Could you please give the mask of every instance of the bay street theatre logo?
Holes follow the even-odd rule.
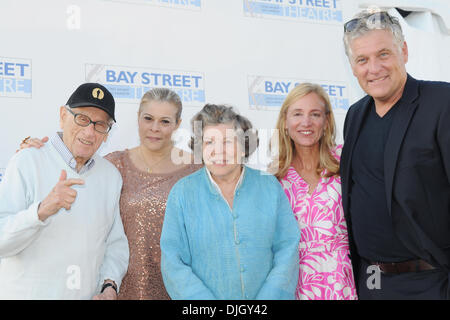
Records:
[[[179,9],[200,10],[201,8],[201,0],[107,0],[105,1],[117,2],[137,4],[153,5],[173,8],[175,9]]]
[[[341,24],[343,20],[342,5],[342,0],[243,0],[244,9],[244,13],[246,16],[259,18],[269,18],[293,20],[297,21],[322,23]]]
[[[0,57],[0,97],[8,97],[31,98],[32,94],[32,82],[31,61],[30,59],[12,58]]]
[[[95,82],[103,84],[113,95],[116,100],[120,102],[138,103],[145,92],[156,87],[162,87],[170,89],[176,92],[180,97],[184,106],[199,106],[205,104],[204,74],[199,72],[180,71],[120,66],[114,66],[99,64],[85,64],[85,76],[87,82]]]
[[[327,80],[292,79],[250,75],[248,79],[249,104],[251,109],[270,110],[279,110],[289,91],[295,87],[298,84],[306,82],[316,83],[323,87],[328,94],[334,111],[341,111],[345,112],[349,109],[348,87],[344,82]]]

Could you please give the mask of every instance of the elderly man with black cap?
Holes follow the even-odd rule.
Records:
[[[95,153],[106,139],[113,123],[115,103],[111,94],[102,84],[86,83],[78,87],[65,105],[60,108],[60,126],[62,131],[55,134],[45,146],[39,149],[31,148],[18,153],[11,159],[0,187],[0,299],[115,299],[122,279],[127,270],[129,255],[128,241],[124,233],[119,210],[119,201],[122,184],[121,175],[111,163]]]

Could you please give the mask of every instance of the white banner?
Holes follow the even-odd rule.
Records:
[[[258,18],[281,19],[292,21],[308,22],[334,24],[342,25],[343,18],[342,0],[243,0],[244,6],[244,13],[246,16]]]
[[[335,112],[345,112],[349,109],[348,85],[342,81],[299,79],[276,78],[274,77],[258,76],[250,75],[248,79],[249,104],[251,108],[259,110],[279,110],[289,91],[297,85],[304,82],[309,82],[318,84],[322,86],[329,96],[333,108]]]
[[[111,90],[116,100],[116,123],[99,151],[100,155],[137,146],[139,142],[137,123],[138,104],[144,92],[154,87],[166,87],[178,92],[183,102],[181,130],[175,134],[177,146],[186,150],[191,117],[206,103],[230,104],[252,121],[253,126],[269,137],[286,94],[298,83],[305,81],[319,83],[329,95],[335,113],[338,143],[342,143],[342,130],[347,108],[364,95],[350,68],[343,46],[343,24],[369,4],[383,6],[398,18],[404,31],[409,51],[407,70],[413,77],[420,79],[450,81],[450,67],[449,0],[164,0],[82,0],[72,1],[50,0],[1,0],[0,5],[0,33],[2,38],[0,64],[0,108],[3,124],[0,128],[0,174],[25,137],[42,137],[51,135],[59,129],[59,107],[65,103],[74,89],[84,82],[100,82]],[[264,158],[266,145],[261,145],[254,167],[263,167],[269,160]],[[413,11],[405,18],[396,8]]]
[[[173,8],[178,9],[201,10],[201,0],[105,0],[103,1],[120,2],[134,4],[154,5],[159,6]]]
[[[180,97],[184,106],[201,106],[205,103],[204,74],[199,72],[164,70],[149,68],[143,68],[119,66],[114,66],[99,64],[85,64],[85,78],[86,82],[97,82],[103,84],[113,95],[117,102],[134,103],[138,103],[145,92],[156,87],[163,87],[168,88],[176,92]]]
[[[7,97],[28,98],[32,98],[32,68],[31,59],[13,58],[0,57],[0,97]]]

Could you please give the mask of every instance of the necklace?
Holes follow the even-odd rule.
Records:
[[[138,151],[140,156],[147,167],[147,173],[152,173],[156,166],[164,160],[165,160],[167,155],[170,153],[171,153],[172,149],[166,154],[158,161],[151,166],[148,165],[148,163],[145,158],[142,152],[141,147],[142,146],[139,146]]]

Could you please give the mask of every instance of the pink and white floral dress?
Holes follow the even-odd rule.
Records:
[[[291,166],[285,176],[280,181],[285,192],[288,197],[301,232],[301,238],[299,246],[300,264],[299,278],[295,297],[300,300],[352,300],[357,298],[351,263],[349,256],[349,249],[347,229],[342,206],[341,181],[339,175],[326,178],[322,176],[312,195],[308,194],[309,185],[299,176],[295,169]],[[334,157],[339,160],[342,146],[338,145],[333,152]]]

